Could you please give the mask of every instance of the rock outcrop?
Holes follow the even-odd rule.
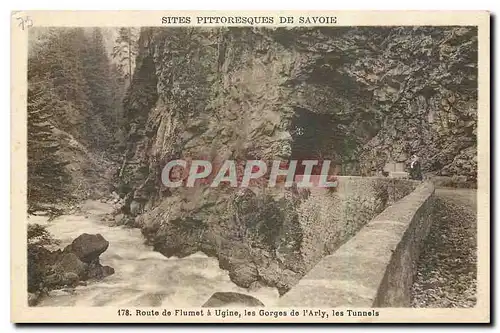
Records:
[[[62,250],[51,251],[40,246],[28,248],[28,289],[31,297],[29,301],[30,305],[36,305],[36,297],[40,292],[67,287],[75,287],[85,281],[99,279],[114,274],[114,268],[107,266],[102,266],[99,260],[99,256],[108,248],[109,242],[101,235],[82,234]]]
[[[430,175],[460,175],[475,183],[477,166],[476,149],[477,108],[477,29],[472,27],[365,27],[248,29],[250,28],[220,28],[144,28],[141,33],[134,77],[125,101],[127,144],[121,176],[120,194],[125,198],[120,222],[141,227],[146,237],[157,250],[167,255],[185,256],[199,250],[218,257],[221,267],[228,269],[232,280],[243,287],[258,281],[278,287],[283,292],[308,268],[308,264],[298,257],[304,235],[297,214],[309,195],[289,190],[275,194],[259,190],[239,193],[230,188],[167,188],[161,184],[161,170],[168,160],[205,158],[216,164],[224,160],[333,159],[342,175],[375,175],[388,161],[403,162],[413,153],[421,157],[423,172]],[[383,208],[383,195],[363,204],[368,216]],[[325,210],[341,209],[343,215],[359,213],[345,207],[346,200],[331,200]],[[349,221],[337,221],[344,227]],[[331,246],[320,252],[329,253]]]
[[[233,292],[216,292],[201,306],[204,307],[220,307],[227,306],[234,307],[238,306],[251,307],[264,307],[263,303],[254,297],[249,295]]]
[[[74,253],[80,260],[86,263],[90,263],[99,257],[109,246],[109,242],[105,240],[103,236],[99,234],[93,235],[85,233],[76,238],[73,242],[64,249],[64,252]]]
[[[265,284],[275,286],[283,293],[299,279],[305,268],[300,252],[302,233],[295,207],[299,204],[299,197],[290,193],[288,197],[268,195],[259,196],[249,189],[236,192],[229,189],[208,191],[197,194],[183,193],[178,196],[169,197],[153,210],[137,218],[137,226],[141,227],[146,238],[156,250],[169,257],[174,255],[182,257],[201,251],[209,255],[216,256],[219,260],[220,267],[229,271],[230,278],[239,285],[248,288],[253,282],[261,281]]]

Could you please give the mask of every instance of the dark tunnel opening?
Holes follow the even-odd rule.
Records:
[[[322,161],[327,160],[331,160],[330,169],[334,169],[335,165],[340,163],[339,144],[344,139],[342,134],[338,132],[338,122],[332,115],[324,114],[317,114],[301,108],[297,108],[296,112],[291,124],[291,130],[293,139],[291,155],[291,160],[298,160],[297,168],[296,174],[303,174],[305,168],[300,161],[305,160],[319,160],[319,164],[313,170],[313,174],[317,174],[321,171]]]

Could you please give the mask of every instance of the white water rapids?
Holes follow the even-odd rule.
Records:
[[[42,299],[38,306],[121,306],[196,307],[203,305],[213,293],[232,291],[251,295],[259,299],[268,307],[278,299],[278,291],[273,288],[263,288],[253,291],[248,291],[235,285],[229,278],[228,272],[219,268],[217,260],[202,253],[197,253],[181,259],[174,257],[168,258],[144,245],[144,240],[139,229],[109,226],[101,217],[110,211],[111,205],[95,201],[88,201],[83,206],[81,215],[63,215],[48,223],[46,217],[30,216],[29,223],[39,223],[48,226],[48,230],[53,236],[61,241],[60,247],[64,247],[82,233],[96,234],[100,233],[109,243],[109,247],[100,257],[101,264],[115,268],[115,274],[96,282],[89,282],[87,286],[79,286],[74,289],[49,291],[49,296]]]

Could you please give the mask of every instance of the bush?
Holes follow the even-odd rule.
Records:
[[[51,252],[45,247],[47,246],[60,244],[58,240],[54,239],[52,235],[47,231],[45,226],[38,224],[28,224],[27,241],[28,247],[27,256],[28,292],[35,292],[39,290],[43,284],[43,279],[48,266],[47,262],[50,258]]]
[[[28,227],[27,235],[28,247],[36,247],[43,246],[56,245],[60,243],[52,236],[49,231],[47,231],[45,226],[38,224],[29,224]]]

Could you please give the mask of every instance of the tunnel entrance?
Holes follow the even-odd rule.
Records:
[[[339,133],[338,128],[338,121],[331,115],[313,113],[305,109],[297,108],[294,118],[292,119],[291,128],[293,140],[292,146],[291,159],[300,161],[305,160],[320,160],[319,166],[314,167],[313,174],[319,174],[323,160],[331,160],[330,170],[332,171],[336,166],[341,164],[341,160],[340,149],[345,136]],[[304,166],[299,162],[296,170],[296,174],[304,174]]]

